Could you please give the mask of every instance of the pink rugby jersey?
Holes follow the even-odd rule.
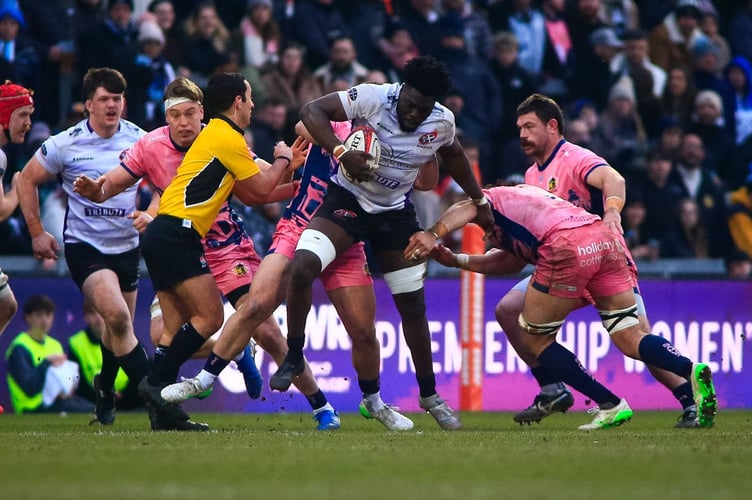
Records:
[[[525,183],[539,187],[567,201],[592,213],[602,216],[604,212],[602,191],[587,184],[587,178],[594,169],[609,165],[605,160],[591,151],[562,139],[556,146],[551,155],[543,165],[534,164],[525,172]]]
[[[135,143],[121,160],[121,166],[132,175],[137,178],[145,177],[161,195],[172,180],[187,150],[179,146],[170,139],[169,126],[163,126],[150,132]],[[238,251],[247,254],[255,251],[253,243],[246,233],[240,216],[225,202],[210,229],[202,241],[207,262],[212,269],[212,264],[232,257]]]
[[[511,252],[515,255],[533,264],[538,262],[538,249],[552,233],[558,230],[579,227],[591,224],[600,219],[597,215],[591,214],[554,195],[534,186],[522,184],[515,186],[501,186],[483,190],[492,206],[494,218],[494,228],[491,241],[495,246]]]

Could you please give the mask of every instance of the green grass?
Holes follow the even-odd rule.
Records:
[[[464,431],[453,433],[440,431],[429,415],[413,415],[417,429],[406,433],[390,433],[378,424],[351,413],[342,416],[343,429],[335,432],[315,432],[309,415],[195,414],[194,419],[208,422],[214,430],[207,433],[150,433],[145,414],[119,414],[114,427],[87,426],[87,415],[0,416],[0,499],[202,498],[377,499],[391,500],[504,498],[509,499],[616,499],[629,498],[696,499],[739,499],[752,497],[752,411],[723,411],[713,429],[678,430],[672,427],[678,412],[639,412],[629,424],[606,431],[578,432],[575,427],[590,420],[584,412],[552,416],[539,425],[519,428],[506,413],[463,413]]]

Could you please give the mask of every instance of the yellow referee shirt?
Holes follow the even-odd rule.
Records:
[[[190,220],[193,228],[203,237],[208,232],[218,213],[221,206],[230,196],[236,180],[241,181],[259,173],[260,169],[253,159],[243,136],[243,130],[225,117],[221,116],[210,120],[187,152],[177,171],[176,175],[162,195],[158,213]]]

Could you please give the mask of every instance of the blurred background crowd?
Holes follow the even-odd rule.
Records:
[[[399,82],[403,65],[415,55],[430,54],[445,61],[452,74],[453,89],[443,103],[455,113],[459,137],[486,184],[519,180],[531,162],[518,147],[515,106],[536,91],[554,97],[566,113],[566,139],[596,151],[627,179],[627,202],[622,215],[626,238],[636,259],[683,258],[724,258],[730,276],[749,279],[752,265],[752,0],[214,0],[0,0],[0,80],[10,80],[35,90],[34,125],[23,146],[6,146],[10,164],[3,180],[6,185],[45,139],[85,117],[79,82],[88,67],[109,66],[121,70],[128,82],[126,118],[149,130],[164,124],[162,90],[175,75],[185,75],[201,85],[215,72],[240,71],[252,84],[256,108],[246,139],[260,157],[270,159],[276,141],[292,141],[300,107],[313,98],[364,82]],[[0,224],[0,255],[30,254],[30,242],[20,211]],[[436,190],[415,197],[421,223],[429,227],[457,193],[452,182],[441,181]],[[279,205],[244,209],[249,231],[263,250],[280,210]],[[44,227],[62,230],[65,201],[54,184],[43,192]],[[148,203],[148,186],[141,191]]]

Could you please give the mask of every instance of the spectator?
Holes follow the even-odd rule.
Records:
[[[290,115],[297,117],[301,107],[308,102],[324,94],[317,79],[313,77],[309,69],[304,62],[304,48],[293,42],[284,49],[276,66],[262,77],[263,84],[267,99],[276,99],[282,101],[287,108]]]
[[[461,21],[462,25],[462,33],[465,43],[465,49],[470,55],[484,59],[488,59],[492,54],[492,35],[490,27],[486,17],[475,11],[471,1],[465,0],[441,0],[441,4],[445,15],[457,15]]]
[[[645,230],[645,226],[647,211],[644,203],[642,199],[631,194],[627,200],[622,213],[622,226],[624,230],[624,239],[633,257],[639,260],[656,260],[659,256],[660,248],[660,244],[659,240]]]
[[[733,117],[734,100],[733,91],[725,80],[721,72],[717,70],[718,52],[716,47],[703,35],[698,38],[693,46],[691,51],[694,64],[693,69],[693,78],[698,91],[707,90],[715,91],[721,98],[724,108],[728,111],[724,117],[727,128],[732,132],[734,128],[734,115]]]
[[[175,9],[172,0],[152,0],[148,7],[148,11],[155,16],[155,20],[162,30],[165,40],[162,52],[165,58],[176,68],[180,65],[181,61],[180,39],[182,35],[176,21]]]
[[[568,7],[565,11],[565,18],[567,22],[572,42],[572,48],[571,52],[575,63],[581,65],[586,65],[599,60],[593,50],[593,46],[591,42],[591,35],[597,30],[608,26],[601,18],[599,14],[600,8],[602,4],[601,0],[576,0],[568,3]],[[605,105],[605,96],[602,104]],[[591,97],[584,95],[580,97]]]
[[[633,82],[636,102],[636,111],[643,126],[646,137],[650,141],[656,140],[660,134],[661,128],[661,122],[664,117],[661,98],[654,94],[653,76],[647,68],[641,65],[630,65],[630,69],[629,76]]]
[[[664,122],[659,139],[658,148],[667,155],[675,162],[679,160],[684,133],[684,128],[680,125],[674,122],[669,121],[665,123]]]
[[[15,413],[67,412],[77,412],[86,413],[92,411],[93,405],[73,394],[78,380],[78,366],[67,359],[60,342],[48,334],[53,324],[55,305],[46,295],[32,295],[23,306],[24,321],[28,324],[28,331],[21,332],[10,344],[5,356],[7,371],[7,382],[12,403]]]
[[[37,105],[34,117],[35,121],[42,121],[49,124],[56,124],[73,98],[76,81],[75,63],[76,55],[76,11],[81,8],[72,0],[19,0],[26,26],[25,32],[34,40],[36,56],[35,69],[38,73],[37,81],[29,83],[35,91],[34,97]],[[3,4],[16,4],[15,0],[4,0]],[[87,0],[98,4],[100,0]]]
[[[441,35],[438,23],[440,16],[434,0],[408,0],[400,11],[400,17],[407,26],[408,30],[415,41],[421,55],[437,55],[440,48],[440,39]]]
[[[504,28],[515,34],[519,45],[519,53],[518,57],[520,65],[537,79],[542,79],[544,53],[548,42],[544,16],[540,10],[532,6],[532,0],[512,0],[509,5],[510,11]]]
[[[192,15],[187,21],[185,27],[186,36],[182,40],[181,46],[183,67],[179,70],[182,76],[186,76],[202,87],[206,86],[210,76],[226,71],[232,71],[236,69],[230,58],[229,49],[229,32],[218,17],[215,6],[212,2],[202,2],[197,6]]]
[[[370,68],[383,66],[384,61],[376,42],[384,37],[384,30],[389,23],[388,19],[394,16],[394,2],[381,0],[349,0],[336,2],[338,9],[342,15],[349,32],[349,36],[352,38],[358,58],[363,65]]]
[[[368,69],[357,61],[357,55],[351,38],[342,37],[333,41],[330,49],[328,62],[315,70],[314,74],[325,94],[326,93],[344,90],[366,81]]]
[[[572,47],[571,37],[568,26],[562,15],[565,7],[565,0],[543,0],[541,9],[545,19],[546,37],[546,45],[543,64],[544,82],[540,91],[545,94],[556,98],[564,98],[569,93],[565,82],[569,72],[568,65]]]
[[[0,6],[0,82],[11,80],[20,85],[36,90],[41,82],[41,58],[36,46],[36,42],[24,33],[26,25],[23,15],[16,1],[5,1]]]
[[[635,30],[639,28],[639,12],[633,0],[603,0],[599,13],[601,18],[608,25],[613,27],[620,36],[631,30]]]
[[[441,40],[442,46],[441,59],[445,62],[450,73],[451,84],[463,96],[464,104],[463,112],[456,120],[456,125],[469,137],[478,143],[481,172],[488,172],[498,166],[493,159],[494,138],[501,122],[502,112],[502,103],[499,86],[496,79],[484,59],[468,53],[465,48],[465,41],[462,22],[457,14],[450,13],[440,21],[443,30]]]
[[[585,148],[590,148],[591,139],[590,130],[586,122],[581,119],[575,119],[567,122],[565,133],[566,140],[572,143]]]
[[[343,17],[332,0],[297,0],[295,4],[295,10],[292,22],[292,39],[306,47],[306,61],[309,67],[316,68],[325,64],[329,58],[333,42],[344,37],[349,37],[349,31]]]
[[[83,317],[86,327],[69,337],[67,350],[69,359],[78,364],[79,371],[78,384],[75,394],[81,398],[94,403],[96,399],[94,380],[102,368],[101,338],[105,328],[104,320],[98,313],[91,302],[84,300],[83,309]],[[118,409],[130,409],[144,406],[137,394],[137,384],[131,383],[122,368],[118,368],[115,380],[115,387]]]
[[[709,242],[708,253],[710,257],[718,258],[723,257],[732,246],[727,221],[727,214],[725,202],[725,193],[721,182],[715,173],[702,167],[705,155],[704,147],[701,138],[695,134],[686,134],[682,140],[679,159],[676,164],[671,176],[669,182],[679,187],[682,193],[682,198],[690,198],[699,209],[701,224],[709,230]]]
[[[717,173],[723,181],[730,185],[733,183],[735,187],[741,184],[746,172],[735,173],[731,170],[732,164],[731,159],[734,149],[734,142],[732,137],[724,126],[723,115],[723,106],[720,95],[711,90],[705,90],[698,93],[695,99],[695,109],[693,117],[693,121],[688,129],[688,132],[698,135],[703,143],[705,154],[704,167]]]
[[[749,174],[744,185],[735,191],[731,193],[728,222],[735,247],[750,256],[752,255],[752,169]]]
[[[86,44],[79,47],[80,69],[84,71],[92,67],[111,67],[120,71],[128,81],[133,78],[139,48],[137,40],[138,34],[137,24],[133,18],[133,0],[110,0],[107,5],[106,15],[97,27],[92,35],[87,37],[81,42]]]
[[[259,158],[274,158],[274,149],[276,144],[280,141],[284,141],[288,116],[286,104],[279,99],[268,99],[254,111],[253,120],[250,127],[253,139],[254,151]]]
[[[419,51],[406,25],[398,19],[393,19],[387,24],[382,37],[376,43],[383,57],[387,62],[383,65],[389,81],[397,82],[402,80],[401,76],[402,70],[407,62],[411,59],[420,55]]]
[[[646,33],[641,30],[628,30],[622,36],[624,47],[623,52],[615,55],[610,65],[612,73],[622,75],[631,73],[631,68],[638,66],[643,67],[649,71],[652,77],[653,83],[652,92],[657,97],[661,97],[665,91],[667,77],[666,72],[660,67],[652,63],[649,58],[649,45]]]
[[[610,89],[619,77],[611,72],[611,63],[623,46],[613,29],[604,27],[593,31],[590,40],[592,47],[583,52],[574,53],[572,74],[569,84],[571,97],[591,99],[595,104],[597,109],[603,109],[608,103],[608,97]]]
[[[598,126],[593,134],[592,143],[595,152],[606,159],[610,165],[626,176],[630,174],[633,168],[633,162],[638,161],[647,146],[645,132],[640,118],[637,114],[634,89],[631,79],[623,77],[611,88],[607,109],[601,114]]]
[[[667,15],[663,22],[652,30],[649,36],[650,56],[651,61],[666,70],[675,67],[691,67],[692,63],[690,49],[698,37],[702,36],[698,26],[702,15],[698,0],[679,0],[672,12]]]
[[[644,205],[646,213],[645,221],[642,227],[649,237],[660,239],[673,230],[675,225],[674,213],[679,201],[685,194],[684,190],[679,186],[669,182],[673,168],[673,161],[671,156],[659,148],[655,148],[648,153],[646,167],[644,171],[635,172],[628,180],[629,191],[641,199]]]
[[[731,62],[725,71],[725,76],[729,86],[733,89],[734,95],[734,107],[733,111],[734,117],[734,122],[733,131],[736,144],[742,144],[752,133],[752,66],[748,60],[742,56],[738,56],[733,58]]]
[[[680,201],[676,209],[676,222],[674,230],[663,239],[661,246],[663,257],[682,258],[708,258],[712,256],[710,249],[710,238],[708,226],[701,220],[699,207],[696,201],[686,197]]]
[[[240,65],[245,66],[251,66],[257,68],[262,68],[273,65],[278,61],[279,53],[281,32],[278,24],[272,16],[272,0],[249,0],[246,13],[243,17],[238,28],[234,33],[233,38],[236,51],[240,56]]]
[[[490,65],[499,86],[502,102],[502,109],[508,111],[501,115],[498,134],[501,143],[512,141],[518,146],[519,139],[515,114],[511,113],[525,98],[534,93],[536,89],[533,76],[520,66],[518,59],[518,44],[516,36],[510,32],[499,32],[494,35],[494,57]]]
[[[670,70],[668,76],[668,82],[662,95],[664,118],[664,123],[673,122],[684,128],[689,126],[694,107],[694,103],[696,92],[691,71],[687,68],[681,68],[677,67]]]
[[[165,43],[165,37],[159,25],[149,20],[144,20],[139,27],[138,41],[140,48],[129,90],[128,111],[129,119],[146,130],[150,130],[165,124],[163,100],[164,90],[168,83],[175,79],[175,71],[173,67],[164,56],[162,51]]]
[[[700,29],[714,47],[718,55],[717,60],[717,65],[716,70],[719,72],[723,70],[731,60],[731,53],[729,45],[725,38],[719,32],[719,21],[717,12],[707,12],[703,12],[700,24]]]

